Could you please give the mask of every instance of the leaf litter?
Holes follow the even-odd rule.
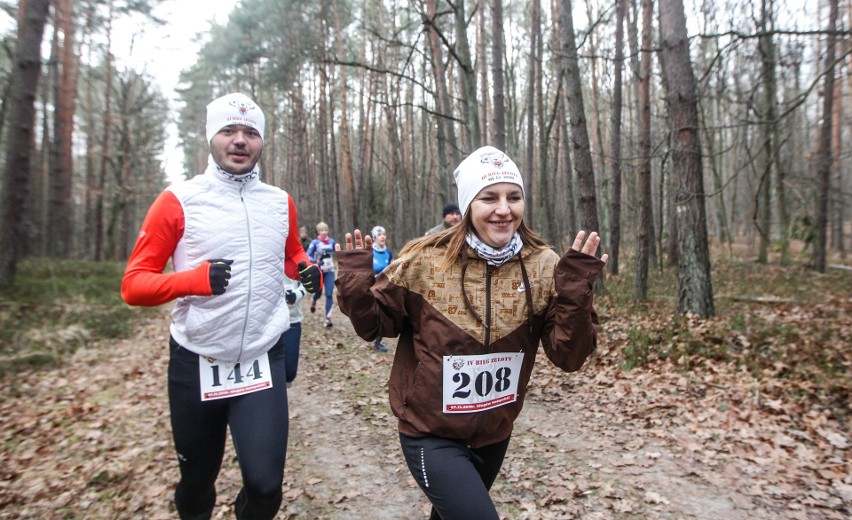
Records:
[[[852,511],[848,421],[819,406],[786,396],[787,384],[811,394],[816,387],[806,380],[794,381],[758,376],[734,363],[703,363],[698,371],[672,361],[654,360],[641,368],[626,370],[619,365],[617,348],[628,325],[615,319],[604,325],[608,339],[581,372],[564,375],[540,356],[503,468],[491,493],[504,519],[625,519],[630,518],[823,519],[848,518]],[[3,463],[0,467],[0,519],[107,518],[175,519],[172,496],[178,473],[171,441],[166,386],[168,315],[164,312],[144,319],[133,339],[95,343],[74,353],[61,366],[42,371],[20,370],[1,379],[0,418]],[[389,353],[379,353],[355,336],[342,316],[330,330],[322,327],[321,317],[305,314],[299,374],[289,393],[290,432],[281,519],[403,519],[428,517],[429,505],[407,470],[399,450],[395,419],[387,406],[386,385],[396,340],[388,340]],[[229,443],[217,485],[218,497],[214,519],[233,518],[232,501],[241,486],[237,460]],[[777,375],[796,361],[792,357],[769,370]],[[712,325],[695,322],[700,334],[715,335]],[[755,348],[746,336],[739,342],[743,349]],[[784,316],[800,315],[800,309],[790,309]]]

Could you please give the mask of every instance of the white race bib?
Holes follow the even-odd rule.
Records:
[[[265,353],[256,359],[240,363],[227,363],[209,359],[203,356],[199,356],[199,365],[201,400],[204,401],[234,397],[272,388],[272,383],[268,355]]]
[[[502,352],[483,355],[457,356],[443,356],[443,413],[464,413],[479,412],[517,401],[519,381],[524,355],[523,353]]]
[[[334,270],[334,264],[332,256],[324,256],[320,261],[320,267],[323,272],[328,272]]]

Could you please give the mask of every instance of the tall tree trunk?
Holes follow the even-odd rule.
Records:
[[[352,164],[351,148],[348,123],[348,95],[346,67],[340,67],[340,87],[341,109],[339,132],[341,136],[342,160],[342,172],[347,190],[347,196],[349,204],[349,219],[342,216],[340,224],[346,229],[351,229],[359,226],[357,195]],[[339,59],[344,60],[346,59],[339,16],[338,1],[334,0],[333,4],[334,8],[335,37]]]
[[[638,213],[636,235],[636,269],[633,288],[633,293],[635,301],[646,301],[648,297],[648,279],[650,260],[650,251],[654,246],[651,176],[652,160],[651,125],[651,98],[652,44],[653,0],[642,0],[642,13],[643,25],[641,39],[641,61],[639,70],[637,102],[639,154],[640,161],[638,169],[637,184]]]
[[[618,274],[621,230],[622,170],[621,166],[622,156],[622,138],[621,134],[622,124],[622,87],[624,24],[624,17],[626,6],[626,0],[616,0],[616,17],[614,75],[611,129],[612,188],[611,202],[612,206],[609,238],[610,248],[608,264],[609,269],[612,274]]]
[[[318,135],[316,140],[319,166],[317,178],[320,203],[318,209],[317,221],[308,225],[309,233],[314,234],[316,224],[321,220],[327,221],[334,213],[334,198],[333,189],[337,184],[337,179],[330,167],[331,161],[329,146],[329,122],[331,118],[328,100],[329,78],[327,52],[324,44],[321,45],[318,68],[319,83],[317,97],[318,101],[317,130]],[[324,43],[326,40],[328,23],[328,7],[326,2],[322,2],[318,23],[320,27],[319,32]]]
[[[540,224],[537,228],[546,230],[546,236],[551,244],[558,244],[557,226],[554,215],[554,201],[557,195],[551,191],[553,173],[554,169],[551,165],[551,150],[558,154],[558,132],[554,140],[554,129],[558,129],[559,124],[557,106],[563,103],[558,94],[559,84],[557,79],[555,90],[556,95],[549,96],[545,91],[544,35],[540,35],[537,42],[535,83],[536,109],[538,121],[537,125],[540,130],[538,141],[538,150],[539,164],[536,172],[537,186],[536,198]],[[558,78],[558,60],[550,60],[552,77]],[[549,45],[558,42],[558,34],[551,30],[551,41]],[[545,106],[547,102],[552,102],[552,110],[548,116]],[[557,162],[555,157],[552,162]]]
[[[455,156],[450,159],[447,148],[456,148],[454,127],[451,121],[452,110],[447,86],[446,73],[443,61],[443,53],[437,27],[437,10],[435,0],[425,0],[427,10],[424,22],[427,27],[430,45],[430,55],[432,63],[433,75],[436,87],[436,104],[439,112],[437,116],[438,152],[440,163],[440,171],[451,171],[458,163]]]
[[[84,215],[81,258],[94,259],[95,208],[96,178],[95,151],[97,134],[95,113],[93,109],[94,101],[93,88],[95,69],[89,65],[86,69],[85,90],[85,106],[83,118],[85,122],[85,196]],[[86,20],[84,36],[87,43],[87,63],[93,63],[92,56],[94,46],[91,43],[92,25],[95,13],[95,0],[89,0],[87,6]]]
[[[70,256],[72,252],[74,231],[73,226],[74,220],[72,198],[73,172],[73,160],[72,139],[74,127],[74,115],[76,104],[78,60],[75,51],[74,24],[74,0],[56,0],[56,26],[63,36],[60,46],[54,86],[54,131],[53,140],[54,160],[51,167],[51,194],[48,209],[48,246],[50,255],[61,258]]]
[[[494,146],[501,150],[506,151],[505,94],[504,89],[504,62],[505,44],[503,28],[503,0],[492,0],[492,62],[491,67],[492,71],[493,105],[494,137]],[[516,155],[509,152],[510,156]]]
[[[457,44],[456,52],[461,70],[459,75],[460,83],[460,95],[466,130],[463,134],[462,144],[465,150],[473,150],[482,146],[482,136],[479,122],[475,72],[467,35],[468,26],[464,0],[458,0],[450,3],[455,17],[455,36]]]
[[[0,286],[8,286],[14,282],[19,255],[19,250],[25,239],[24,225],[28,214],[27,202],[29,194],[29,181],[34,142],[35,106],[35,94],[41,71],[41,44],[50,4],[50,0],[28,0],[22,7],[21,19],[23,23],[19,27],[16,47],[14,54],[11,92],[10,125],[6,146],[6,159],[2,197],[2,217],[0,257]]]
[[[526,179],[525,183],[526,203],[525,219],[531,227],[535,228],[535,206],[537,199],[535,192],[537,188],[535,164],[536,137],[536,111],[535,107],[537,80],[540,76],[538,72],[540,62],[540,58],[537,53],[540,47],[541,31],[541,9],[540,0],[532,0],[530,27],[530,47],[528,69],[530,73],[527,85],[527,92],[526,109],[527,113],[526,154]]]
[[[634,131],[638,140],[640,114],[641,109],[640,98],[640,84],[641,74],[639,32],[639,19],[643,16],[639,11],[635,0],[624,0],[628,3],[625,8],[625,19],[627,23],[627,33],[629,45],[629,59],[632,78],[632,102],[629,106],[632,120],[636,121]],[[637,173],[632,178],[628,193],[628,209],[632,209],[633,214],[630,222],[635,226],[640,217],[639,168],[639,156],[642,155],[637,143],[630,155],[632,157],[630,170]],[[649,175],[648,199],[650,205],[648,218],[648,257],[647,261],[648,265],[657,265],[656,225],[653,218],[653,199],[650,195],[650,173]],[[648,5],[649,25],[653,17],[653,5]],[[648,33],[648,53],[652,44],[652,34]],[[650,144],[650,127],[648,141]],[[650,164],[647,171],[651,171]]]
[[[104,205],[107,169],[110,156],[111,110],[112,72],[111,40],[113,15],[113,1],[109,0],[108,5],[107,32],[106,31],[107,45],[105,53],[105,75],[103,125],[102,132],[101,162],[98,173],[95,206],[95,260],[100,261],[104,259]]]
[[[762,137],[762,144],[760,154],[761,169],[759,214],[760,240],[758,262],[762,264],[767,264],[773,234],[771,225],[772,205],[772,195],[773,165],[777,165],[777,136],[776,91],[777,87],[775,57],[775,46],[771,33],[774,29],[774,8],[771,0],[761,0],[761,19],[760,24],[762,34],[759,38],[759,50],[761,57],[762,94],[759,104],[761,108],[759,115],[763,121],[760,132]]]
[[[38,97],[41,107],[41,140],[33,146],[38,152],[39,164],[35,169],[37,173],[32,175],[29,206],[31,208],[29,222],[27,226],[29,233],[28,239],[20,252],[22,257],[34,255],[39,256],[47,256],[49,227],[49,209],[51,193],[50,178],[52,165],[55,161],[55,148],[51,137],[53,125],[51,117],[54,100],[52,85],[56,83],[58,57],[59,51],[58,37],[59,29],[54,25],[54,29],[50,47],[51,51],[44,68],[44,73],[38,86],[40,93]]]
[[[577,216],[574,174],[575,168],[573,167],[569,116],[565,101],[558,104],[560,127],[560,139],[563,158],[560,162],[560,166],[561,177],[564,181],[565,191],[565,197],[566,215],[564,228],[570,235],[574,235],[580,227]],[[562,242],[568,241],[569,245],[574,236],[562,236]],[[567,100],[567,95],[563,94],[564,87],[558,92],[562,97]]]
[[[486,10],[487,0],[478,0],[477,49],[477,63],[479,75],[479,84],[480,98],[482,101],[479,112],[480,114],[480,130],[481,140],[483,144],[493,144],[493,127],[489,126],[490,103],[488,73],[488,57],[486,41],[488,33],[487,27]]]
[[[832,115],[835,72],[834,68],[835,54],[835,33],[838,14],[838,0],[829,0],[829,19],[826,31],[827,39],[824,57],[825,71],[823,93],[822,122],[819,129],[819,143],[816,158],[816,178],[817,192],[816,209],[814,223],[816,227],[816,238],[812,258],[812,268],[820,272],[825,272],[827,259],[828,210],[830,190],[832,157]]]
[[[677,191],[675,196],[678,239],[678,310],[683,314],[691,313],[703,317],[713,316],[714,312],[706,222],[704,186],[695,79],[690,60],[686,23],[682,0],[660,0],[659,7],[661,51],[667,102],[672,122],[671,144],[672,148],[673,175],[677,177]]]
[[[593,165],[592,169],[595,173],[596,193],[600,194],[603,200],[600,209],[599,217],[604,225],[606,225],[608,208],[606,199],[608,198],[607,187],[608,180],[604,155],[603,125],[601,121],[602,113],[600,106],[600,79],[598,70],[599,66],[598,58],[600,50],[599,45],[599,36],[594,27],[586,37],[585,42],[589,47],[588,70],[591,78],[587,80],[591,115],[587,120],[590,136],[590,143]],[[587,17],[592,24],[596,18],[593,6],[592,0],[586,0]],[[610,240],[605,240],[603,244],[608,244]]]
[[[560,50],[562,62],[562,71],[566,84],[567,107],[570,114],[572,152],[579,194],[579,220],[580,228],[588,233],[592,231],[599,231],[596,193],[595,176],[585,115],[578,56],[575,34],[573,25],[572,4],[571,0],[566,0],[561,5],[559,14],[560,34]],[[602,254],[600,248],[597,254]]]
[[[842,64],[838,69],[840,73],[835,81],[833,98],[834,102],[833,112],[832,165],[834,177],[834,185],[832,191],[832,197],[830,201],[831,215],[831,248],[844,254],[844,239],[843,234],[844,216],[843,179],[844,161],[842,160],[843,146],[844,103],[843,96],[843,88],[844,82],[839,79],[843,70]],[[839,56],[846,56],[849,43],[847,38],[840,38],[838,43],[840,47]]]

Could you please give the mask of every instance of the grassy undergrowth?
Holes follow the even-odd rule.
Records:
[[[50,365],[79,348],[96,341],[124,338],[131,334],[134,319],[150,310],[129,307],[121,299],[119,290],[125,263],[114,262],[61,261],[50,259],[30,259],[19,263],[15,283],[10,287],[0,289],[0,374],[25,366],[37,366]]]

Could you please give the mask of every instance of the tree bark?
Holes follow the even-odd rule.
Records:
[[[430,54],[436,90],[435,101],[439,113],[436,120],[438,139],[438,152],[441,171],[450,171],[458,164],[454,155],[451,159],[448,148],[456,148],[455,132],[451,120],[452,111],[447,84],[446,73],[443,61],[443,53],[437,27],[437,9],[435,0],[426,0],[426,15],[424,21],[429,36]]]
[[[341,137],[342,167],[342,172],[347,190],[347,197],[349,204],[349,216],[341,215],[341,223],[344,229],[352,229],[360,226],[359,219],[357,194],[352,164],[352,160],[348,121],[348,95],[346,67],[340,67],[340,88],[341,108],[339,132]],[[333,0],[334,11],[335,37],[339,59],[345,59],[345,54],[340,23],[338,4],[337,0]]]
[[[50,200],[48,207],[48,221],[47,236],[48,253],[53,257],[66,258],[71,255],[73,246],[73,224],[74,220],[72,198],[73,172],[73,160],[72,141],[74,126],[74,116],[76,104],[78,60],[75,52],[74,11],[74,0],[56,0],[56,26],[63,36],[60,46],[55,79],[54,110],[53,160],[51,165]]]
[[[701,144],[700,140],[695,79],[689,56],[689,44],[682,0],[660,0],[659,8],[661,51],[667,102],[672,122],[671,144],[672,148],[673,175],[677,178],[675,197],[678,239],[678,310],[683,314],[691,313],[703,317],[713,316],[714,311],[706,221]]]
[[[505,47],[503,27],[503,0],[492,0],[492,59],[491,68],[492,72],[493,104],[494,146],[502,151],[506,151],[505,95],[504,90],[504,70],[503,66]],[[509,153],[510,156],[515,154]]]
[[[651,170],[652,164],[651,121],[651,75],[653,51],[652,44],[653,0],[642,0],[642,13],[643,25],[641,39],[641,59],[639,71],[637,105],[639,152],[640,161],[637,174],[637,185],[638,213],[636,233],[636,269],[633,288],[634,300],[639,301],[648,301],[648,279],[650,259],[650,251],[654,246]]]
[[[832,156],[832,115],[835,73],[834,66],[836,45],[834,35],[838,14],[838,0],[829,0],[829,21],[826,29],[827,39],[824,57],[825,71],[823,93],[822,122],[819,129],[819,139],[816,157],[816,175],[817,195],[815,216],[816,236],[812,258],[812,268],[824,274],[826,268],[827,246],[829,216],[828,211],[830,191]]]
[[[773,235],[771,226],[773,166],[777,164],[777,138],[776,89],[777,89],[775,47],[771,32],[774,28],[773,17],[773,5],[771,0],[762,0],[760,26],[763,33],[760,37],[758,45],[761,57],[761,64],[762,94],[759,104],[761,108],[760,115],[763,120],[761,127],[762,144],[760,154],[760,169],[761,173],[759,205],[760,241],[758,263],[763,264],[767,263]]]
[[[832,169],[834,183],[830,202],[831,214],[831,248],[842,254],[845,252],[843,228],[844,224],[844,218],[843,179],[844,163],[842,159],[843,151],[843,134],[844,112],[843,87],[845,83],[838,78],[842,75],[843,67],[839,66],[840,73],[834,83],[833,106]],[[849,43],[847,38],[840,38],[838,42],[840,56],[846,56]]]
[[[111,45],[112,41],[113,1],[109,0],[108,5],[107,30],[106,35],[107,40],[105,65],[104,102],[101,155],[101,160],[98,174],[95,203],[95,246],[94,257],[96,261],[104,260],[104,205],[107,169],[110,156],[111,108],[112,76],[112,60]]]
[[[578,56],[573,21],[571,0],[566,0],[561,5],[559,14],[560,34],[560,49],[562,64],[562,73],[565,78],[567,106],[570,116],[572,152],[579,194],[579,219],[580,229],[588,232],[599,231],[595,179],[584,107]],[[598,254],[603,253],[599,247]]]
[[[482,146],[482,136],[479,122],[475,72],[467,35],[465,0],[458,0],[451,3],[455,18],[455,36],[457,44],[457,57],[461,70],[459,75],[461,104],[463,109],[466,132],[463,132],[463,145],[465,150],[473,150]]]
[[[524,218],[531,227],[535,228],[535,221],[537,197],[535,191],[537,187],[535,163],[536,138],[536,106],[537,80],[540,76],[539,72],[540,58],[537,53],[540,48],[541,32],[541,9],[540,0],[532,0],[530,27],[530,47],[528,68],[530,72],[527,90],[526,109],[527,113],[526,138],[526,179],[525,183],[526,203],[526,209]]]
[[[611,139],[612,181],[611,204],[612,204],[609,241],[610,247],[608,266],[611,274],[618,274],[621,231],[622,167],[622,137],[621,133],[622,125],[622,76],[624,56],[623,52],[624,28],[624,17],[626,6],[626,0],[616,0],[615,58],[614,63],[613,95],[611,121]]]
[[[11,91],[10,126],[6,146],[6,159],[2,197],[2,227],[0,235],[3,246],[0,250],[0,286],[8,286],[14,282],[20,250],[25,238],[24,226],[28,212],[29,181],[34,142],[35,106],[35,94],[41,72],[41,44],[50,4],[50,0],[29,0],[22,7],[21,19],[14,56]]]

